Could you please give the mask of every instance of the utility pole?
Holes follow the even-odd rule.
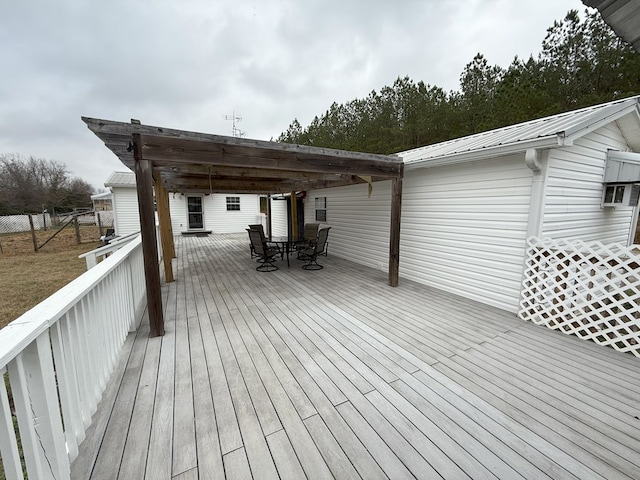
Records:
[[[237,117],[234,110],[232,115],[223,115],[224,120],[231,120],[232,122],[232,136],[235,137],[243,137],[245,134],[245,132],[236,127],[236,122],[242,121],[242,117],[238,116]]]

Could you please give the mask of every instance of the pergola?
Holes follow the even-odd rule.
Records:
[[[156,336],[164,333],[153,194],[154,186],[155,191],[166,281],[173,281],[171,259],[175,256],[169,209],[168,192],[191,193],[242,193],[277,194],[357,184],[391,180],[392,186],[388,282],[390,286],[398,286],[400,224],[403,170],[403,161],[398,157],[305,146],[216,135],[144,125],[135,119],[128,123],[83,117],[83,121],[126,166],[135,172],[139,207],[151,336]]]

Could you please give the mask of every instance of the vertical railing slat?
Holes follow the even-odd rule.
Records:
[[[70,473],[70,462],[63,442],[64,436],[56,386],[52,355],[48,330],[31,343],[9,366],[9,373],[11,381],[13,396],[18,417],[23,449],[29,477],[38,479],[59,478],[68,478]],[[19,379],[16,386],[13,382],[14,378]]]
[[[64,427],[68,454],[71,461],[77,457],[79,438],[84,430],[81,411],[79,406],[77,382],[73,366],[69,358],[71,354],[64,347],[61,331],[61,324],[67,322],[66,316],[58,321],[50,330],[52,347],[60,397],[64,421]]]
[[[18,449],[17,441],[7,392],[4,379],[5,369],[0,369],[0,454],[2,457],[5,477],[10,480],[23,480],[23,476],[20,456]]]
[[[94,373],[95,371],[95,352],[92,351],[91,336],[87,326],[87,312],[84,307],[86,297],[84,297],[75,308],[76,315],[74,332],[79,349],[81,360],[79,365],[82,370],[84,389],[84,404],[90,418],[95,411],[96,400],[98,393],[95,387]]]

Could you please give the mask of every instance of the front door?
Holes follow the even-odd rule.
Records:
[[[203,214],[203,198],[200,196],[187,196],[188,222],[188,226],[189,230],[200,230],[204,229]]]

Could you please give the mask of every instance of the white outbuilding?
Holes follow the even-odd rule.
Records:
[[[400,153],[405,163],[400,242],[400,276],[513,312],[518,310],[527,238],[533,236],[557,239],[597,240],[606,243],[632,244],[637,222],[640,175],[640,96],[621,100],[506,127]],[[371,197],[365,184],[306,192],[305,221],[315,221],[320,218],[331,225],[331,254],[384,270],[388,263],[390,182],[375,183]]]

